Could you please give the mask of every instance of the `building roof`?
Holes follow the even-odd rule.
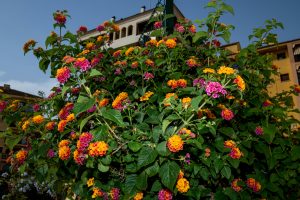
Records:
[[[20,98],[37,99],[41,99],[41,97],[27,93],[21,91],[15,90],[10,88],[10,85],[8,85],[4,84],[4,86],[0,86],[0,96],[3,95],[13,96],[15,98]]]
[[[259,50],[262,50],[270,48],[275,47],[282,45],[283,45],[294,42],[300,41],[300,38],[298,38],[296,39],[291,40],[280,42],[275,44],[264,46],[259,48]]]
[[[119,24],[118,23],[127,21],[132,19],[135,18],[145,15],[152,12],[155,9],[153,8],[148,10],[147,10],[143,12],[138,13],[127,17],[126,18],[122,18],[118,20],[115,21],[115,24]],[[184,19],[184,15],[183,14],[175,4],[174,3],[174,8]],[[97,28],[92,29],[86,32],[85,34],[88,34],[93,32],[97,30],[96,29]]]

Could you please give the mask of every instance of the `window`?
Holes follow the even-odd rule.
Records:
[[[281,74],[280,76],[281,82],[287,81],[291,80],[289,78],[289,74],[287,73],[285,74]]]
[[[300,66],[298,66],[297,70],[298,84],[300,84]]]
[[[113,33],[110,33],[109,36],[109,40],[112,41],[113,41]]]
[[[137,24],[137,31],[136,35],[142,34],[144,30],[145,29],[145,32],[151,32],[149,31],[153,30],[154,26],[154,22],[152,22],[149,24],[148,25],[148,21],[145,21]],[[145,28],[146,27],[146,30]]]
[[[281,53],[277,53],[277,60],[281,60],[286,58],[286,56],[285,52],[279,52]]]
[[[299,44],[297,45],[293,48],[293,50],[294,58],[295,62],[300,62],[300,44]]]
[[[132,35],[133,33],[133,26],[131,24],[128,28],[128,36]]]
[[[116,31],[118,32],[115,32],[115,40],[119,39],[120,37],[120,31]]]
[[[121,31],[121,36],[122,38],[126,37],[126,28],[124,26]]]

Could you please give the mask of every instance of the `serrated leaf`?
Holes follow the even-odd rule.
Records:
[[[159,166],[157,162],[154,162],[156,163],[152,166],[148,167],[145,171],[148,176],[151,177],[155,175],[159,172]]]
[[[147,182],[148,178],[147,174],[144,172],[142,172],[137,178],[137,180],[136,187],[141,190],[146,190],[147,186],[148,186]]]
[[[166,144],[168,143],[165,141],[160,143],[159,143],[156,148],[157,151],[159,155],[163,156],[167,156],[170,155],[171,152],[169,151]]]
[[[129,149],[133,151],[134,152],[136,152],[140,150],[143,145],[141,143],[132,141],[128,143],[128,145]]]
[[[139,153],[138,156],[138,162],[137,164],[139,168],[141,168],[150,164],[155,161],[155,160],[157,156],[158,155],[156,150],[149,147],[143,147]]]
[[[22,137],[20,136],[8,136],[10,137],[6,137],[5,142],[6,146],[11,150],[13,149],[15,145],[16,145],[21,141]]]
[[[172,121],[168,120],[163,120],[162,125],[162,132],[164,133],[166,130],[168,126]]]
[[[124,127],[125,125],[123,121],[123,118],[120,111],[112,109],[107,109],[109,110],[106,110],[102,113],[103,117],[109,120],[114,122],[119,126]]]
[[[98,164],[98,169],[99,171],[104,173],[108,171],[109,171],[109,166],[106,166],[101,163]]]
[[[73,111],[76,115],[80,113],[84,112],[91,108],[95,103],[95,99],[89,99],[88,101],[80,103],[76,102],[78,103],[75,103]]]
[[[99,71],[95,69],[92,69],[89,76],[91,77],[98,76],[102,75],[103,74]]]
[[[230,167],[226,166],[225,165],[221,171],[221,173],[225,178],[230,179],[231,175],[231,171]]]
[[[202,38],[206,38],[208,36],[207,32],[203,31],[200,31],[196,33],[193,37],[193,41],[194,43],[198,41],[198,40]]]
[[[192,99],[191,104],[191,108],[192,106],[193,110],[196,110],[197,111],[199,107],[199,105],[201,101],[203,98],[203,96],[199,96],[201,95],[197,96],[197,97]]]
[[[127,176],[126,177],[125,181],[124,190],[125,194],[129,194],[134,195],[136,192],[136,188],[137,176],[136,174],[132,174]]]
[[[64,97],[64,96],[67,91],[70,87],[66,85],[64,85],[62,89],[61,95],[63,99]]]
[[[83,128],[86,124],[95,114],[93,114],[83,119],[80,124],[80,133],[81,133]]]
[[[173,188],[177,180],[178,175],[180,170],[180,168],[176,162],[172,161],[168,161],[163,165],[162,166],[159,171],[159,175],[161,179],[161,181],[165,186],[171,190],[173,190]]]

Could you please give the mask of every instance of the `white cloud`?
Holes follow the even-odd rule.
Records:
[[[2,71],[0,71],[0,77],[6,74],[6,72]]]
[[[28,93],[35,95],[37,95],[39,90],[45,92],[46,97],[47,96],[50,94],[50,90],[55,86],[57,85],[57,81],[54,79],[50,79],[44,82],[37,82],[23,81],[15,80],[1,81],[0,84],[2,87],[5,83],[6,84],[10,85],[11,89],[13,89]],[[1,70],[0,73],[1,75]]]

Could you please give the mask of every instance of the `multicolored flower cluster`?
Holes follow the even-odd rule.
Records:
[[[124,104],[128,102],[128,93],[125,92],[121,92],[116,98],[113,102],[112,105],[113,108],[119,110],[123,110],[125,108]]]
[[[171,98],[178,99],[178,97],[176,93],[167,93],[165,98],[164,101],[164,106],[170,106],[171,104]]]
[[[165,45],[170,49],[172,49],[176,47],[177,43],[176,44],[176,39],[174,38],[172,39],[168,39],[165,41]]]
[[[235,70],[233,68],[224,66],[222,66],[218,69],[217,73],[219,74],[223,74],[230,75],[235,73]]]
[[[92,198],[102,197],[104,193],[101,191],[102,190],[96,187],[94,187],[93,190]]]
[[[94,185],[95,181],[94,182],[94,177],[87,180],[87,186],[90,187]]]
[[[242,181],[240,180],[242,179],[234,179],[231,184],[232,189],[237,192],[240,192],[242,189],[242,187],[237,184]]]
[[[5,101],[0,101],[0,112],[1,112],[6,108],[7,104],[7,102]]]
[[[238,159],[243,155],[239,148],[237,147],[235,142],[231,140],[228,140],[224,142],[224,147],[227,148],[231,149],[231,152],[229,154],[230,157],[234,159]]]
[[[29,152],[25,150],[21,150],[17,152],[16,157],[17,160],[19,164],[23,164],[27,157],[28,153]]]
[[[261,185],[258,181],[253,178],[248,178],[246,182],[248,187],[254,191],[252,192],[259,192],[261,189]]]
[[[179,135],[174,135],[170,137],[167,142],[167,146],[170,151],[174,153],[179,152],[177,151],[183,150],[183,147],[184,143],[182,139]]]
[[[221,113],[221,117],[225,120],[229,121],[234,118],[234,113],[229,109],[225,108],[223,109],[222,109]]]
[[[92,140],[93,139],[93,135],[91,133],[87,132],[83,132],[79,137],[79,140],[77,142],[77,149],[82,152],[86,150],[89,146],[89,144]]]
[[[141,192],[137,192],[139,193],[135,193],[137,194],[135,195],[133,200],[142,200],[143,198],[143,193]]]
[[[238,76],[234,79],[234,83],[236,83],[239,89],[239,90],[244,91],[246,86],[245,87],[245,82],[241,76],[240,75],[236,75]]]
[[[71,151],[70,146],[69,148],[70,141],[66,140],[62,140],[59,144],[58,147],[59,145],[59,150],[58,155],[59,153],[59,157],[61,160],[65,160],[69,159]]]
[[[99,142],[90,143],[88,147],[88,152],[89,156],[94,157],[102,157],[102,156],[106,155],[107,151],[109,147],[108,144],[103,141],[97,141]]]
[[[195,67],[201,66],[200,65],[194,57],[191,58],[186,61],[186,63],[190,68]]]
[[[54,20],[55,20],[57,24],[62,25],[64,25],[66,22],[66,11],[57,11],[53,14]]]
[[[194,133],[190,130],[186,128],[182,128],[178,133],[179,135],[183,135],[188,136],[192,138],[195,138],[196,137],[195,133]]]
[[[180,88],[185,88],[187,85],[187,81],[185,79],[181,79],[177,80],[171,79],[173,80],[169,80],[167,83],[167,85],[173,89]]]
[[[163,189],[159,191],[158,196],[158,200],[172,200],[172,194],[170,190],[166,189]]]
[[[38,124],[40,124],[44,122],[44,117],[41,115],[37,115],[32,118],[33,123]]]
[[[154,93],[150,91],[146,92],[141,98],[140,96],[140,101],[145,101],[149,100],[149,99]]]
[[[227,92],[222,85],[218,82],[208,82],[205,87],[205,90],[208,96],[210,96],[215,99],[215,98],[219,98],[221,94],[222,95],[224,96],[228,93]]]
[[[71,75],[71,72],[69,68],[65,66],[66,67],[63,67],[57,70],[56,75],[57,80],[61,83],[64,84],[66,82],[67,82]]]
[[[79,58],[77,58],[74,64],[75,67],[79,67],[83,72],[86,71],[91,68],[91,64],[90,64],[89,60],[83,57]]]
[[[36,42],[37,41],[35,41],[31,39],[29,40],[24,44],[23,49],[24,53],[26,53],[31,49],[29,48],[33,48],[35,46]]]
[[[110,196],[112,200],[119,200],[120,194],[120,189],[118,188],[112,188],[110,192]]]
[[[261,126],[257,126],[255,129],[256,136],[257,135],[263,135],[264,131],[262,127]]]
[[[177,183],[176,187],[179,192],[181,193],[185,193],[189,190],[190,186],[189,187],[189,182],[188,180],[184,178],[180,178],[177,182]]]

